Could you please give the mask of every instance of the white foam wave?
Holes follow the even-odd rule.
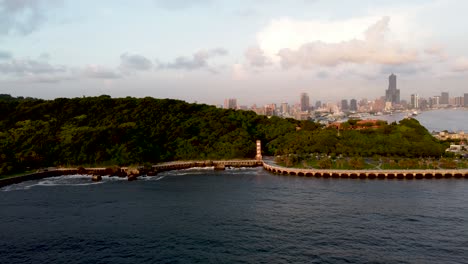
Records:
[[[102,177],[102,181],[97,182],[93,182],[90,175],[75,174],[77,175],[65,175],[54,177],[44,178],[44,179],[28,181],[3,187],[1,190],[4,191],[29,190],[33,187],[44,187],[67,186],[86,186],[93,185],[102,184],[106,182],[117,181],[127,181],[127,178],[104,176]]]
[[[209,166],[205,167],[195,167],[179,170],[180,171],[199,171],[199,170],[203,171],[210,170],[214,170],[214,166]]]
[[[158,181],[163,179],[167,176],[163,175],[161,176],[150,176],[142,177],[138,177],[138,180],[149,181]]]

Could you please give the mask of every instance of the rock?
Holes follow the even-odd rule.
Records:
[[[128,180],[129,181],[133,181],[137,180],[138,176],[133,174],[127,176]]]
[[[102,176],[100,175],[93,175],[92,177],[92,181],[97,182],[102,180]]]
[[[87,173],[86,169],[82,167],[78,167],[77,169],[77,173],[80,174],[87,174]]]
[[[127,171],[127,175],[137,175],[137,176],[141,175],[141,171],[139,169],[135,168],[129,168]]]
[[[127,174],[124,170],[120,169],[115,173],[117,175],[115,176],[122,177],[127,177]]]
[[[223,164],[217,164],[214,166],[214,170],[225,170],[225,165]]]

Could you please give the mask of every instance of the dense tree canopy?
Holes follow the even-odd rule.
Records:
[[[398,124],[386,125],[378,129],[340,131],[340,136],[335,129],[324,129],[314,122],[260,116],[251,111],[225,110],[202,104],[190,104],[179,100],[146,98],[113,98],[106,96],[67,99],[43,100],[28,98],[16,98],[6,95],[0,95],[0,174],[53,165],[93,165],[112,164],[121,165],[151,163],[173,160],[208,159],[251,158],[255,156],[255,139],[262,140],[267,155],[313,153],[340,153],[352,155],[375,155],[440,156],[444,148],[416,120],[405,120]]]

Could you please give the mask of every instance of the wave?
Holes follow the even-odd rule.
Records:
[[[142,180],[145,181],[158,181],[163,179],[167,176],[165,175],[161,175],[163,176],[150,176],[138,177],[138,181]]]
[[[54,177],[50,177],[38,180],[27,181],[12,185],[6,186],[0,189],[2,191],[7,191],[28,190],[34,187],[44,187],[67,186],[85,186],[102,184],[106,182],[119,181],[127,181],[127,178],[103,176],[102,181],[94,182],[91,180],[91,176],[87,175],[75,174],[77,175],[66,175]]]
[[[200,170],[204,171],[209,170],[214,170],[214,166],[208,166],[206,167],[195,167],[184,169],[178,170],[181,171],[196,171]]]

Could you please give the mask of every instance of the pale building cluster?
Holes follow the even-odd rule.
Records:
[[[318,100],[312,103],[308,93],[301,93],[299,97],[299,102],[294,104],[283,102],[279,104],[275,103],[267,104],[259,107],[255,104],[250,107],[237,105],[237,99],[231,98],[225,99],[223,108],[228,109],[232,109],[251,110],[260,115],[272,116],[276,116],[301,120],[315,120],[324,123],[338,121],[344,117],[353,118],[366,118],[362,115],[374,115],[389,114],[400,111],[433,109],[453,107],[468,107],[468,92],[464,96],[450,97],[448,92],[443,92],[439,95],[426,98],[422,98],[417,94],[411,94],[409,102],[400,98],[400,89],[397,89],[397,76],[392,73],[389,77],[389,84],[384,96],[371,100],[365,98],[358,100],[354,98],[348,99],[343,99],[337,102],[323,102]]]

